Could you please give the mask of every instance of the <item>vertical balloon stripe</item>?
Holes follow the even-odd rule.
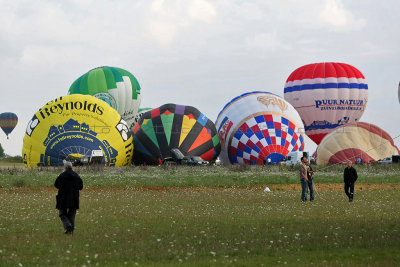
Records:
[[[165,134],[165,130],[163,126],[162,119],[160,115],[154,117],[153,116],[151,120],[152,122],[152,126],[155,132],[157,140],[158,147],[161,153],[162,157],[164,157],[168,156],[170,152],[169,149],[167,139]]]
[[[193,127],[193,126],[196,122],[196,118],[195,120],[192,114],[188,114],[190,115],[184,115],[183,117],[181,131],[179,143],[179,145],[180,147],[182,143],[189,133]]]
[[[206,128],[203,128],[200,133],[195,140],[191,146],[188,151],[190,152],[190,151],[208,141],[212,139],[211,135],[208,133]]]
[[[103,70],[106,86],[105,90],[107,91],[109,89],[117,88],[117,87],[116,83],[121,81],[122,78],[120,74],[115,69],[115,68],[104,67]]]
[[[95,69],[86,76],[88,76],[87,83],[87,88],[92,88],[91,92],[92,91],[95,94],[103,92],[107,92],[108,90],[105,74],[103,71],[103,69]]]
[[[206,124],[208,119],[205,115],[201,113],[198,119],[198,121],[202,126],[206,126],[204,125]]]
[[[212,139],[214,147],[216,147],[219,143],[220,145],[220,141],[218,135],[214,135]]]
[[[204,160],[209,161],[213,159],[215,153],[215,149],[213,148],[209,150],[208,151],[201,155],[199,156]]]
[[[170,141],[171,137],[172,128],[174,116],[174,114],[170,112],[168,110],[162,114],[161,117],[162,123],[167,141],[168,142],[168,146],[170,145]]]
[[[137,80],[132,74],[125,70],[119,68],[115,68],[120,72],[122,76],[128,76],[131,82],[132,86],[132,99],[138,99],[138,96],[139,98],[141,88]]]
[[[122,69],[113,67],[108,67],[104,69],[108,69],[111,70],[113,79],[114,79],[114,83],[116,84],[118,82],[123,82],[123,77],[124,75],[122,73]]]
[[[147,154],[149,156],[153,156],[147,149],[138,139],[135,135],[133,138],[134,146],[143,153]]]
[[[141,126],[142,131],[148,136],[155,145],[159,148],[159,146],[156,135],[153,125],[152,120],[150,119],[145,119],[143,122],[143,124]]]
[[[79,77],[71,86],[69,92],[69,94],[83,94],[85,93],[81,92],[80,85],[82,81],[83,76]],[[86,95],[87,93],[87,88],[86,90]]]
[[[185,114],[185,106],[181,105],[176,105],[175,109],[175,113],[178,114],[182,115]]]
[[[83,95],[89,94],[89,87],[88,82],[89,74],[86,74],[81,77],[81,80],[79,84],[79,92],[76,93],[78,94],[85,94]]]

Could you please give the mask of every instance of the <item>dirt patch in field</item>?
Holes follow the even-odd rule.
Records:
[[[245,190],[258,191],[263,191],[265,187],[269,187],[271,191],[301,191],[301,187],[300,184],[274,184],[270,185],[258,185],[241,187],[237,186],[227,187],[211,187],[189,186],[185,187],[163,186],[154,186],[118,187],[88,187],[84,188],[84,191],[120,191],[124,190],[145,191],[158,191],[162,192],[175,191],[202,191],[206,192],[217,191]],[[400,190],[400,183],[388,183],[384,184],[355,184],[355,190]],[[57,189],[52,187],[14,187],[16,188],[6,189],[0,188],[0,193],[5,192],[30,192],[57,191]],[[315,184],[315,191],[339,191],[344,190],[344,184]]]
[[[272,185],[258,185],[241,187],[237,186],[227,187],[211,187],[189,186],[176,187],[172,186],[147,186],[125,187],[90,187],[86,188],[87,191],[108,190],[124,190],[147,191],[158,191],[162,192],[173,191],[215,191],[238,190],[243,190],[262,191],[268,186],[271,191],[300,191],[301,189],[300,184],[274,184]],[[355,186],[355,190],[400,190],[400,184],[396,183],[388,183],[386,184],[360,184]],[[315,184],[315,191],[339,191],[344,190],[344,184]]]
[[[356,190],[399,190],[400,188],[400,184],[396,183],[389,183],[385,184],[356,184],[355,187]],[[315,190],[318,191],[339,191],[344,190],[344,184],[315,184]],[[279,191],[280,190],[284,191],[297,190],[301,191],[301,187],[300,184],[281,184],[279,185],[267,185],[271,190],[275,190]]]

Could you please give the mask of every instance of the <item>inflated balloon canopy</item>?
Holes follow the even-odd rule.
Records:
[[[138,111],[140,105],[141,97],[140,92],[141,88],[136,78],[129,72],[120,68],[103,66],[93,69],[78,78],[70,87],[68,94],[81,94],[94,96],[106,102],[117,111],[128,124],[130,128],[135,121],[135,117]]]
[[[18,122],[18,118],[16,114],[10,112],[0,113],[0,126],[1,128],[7,136],[7,140],[8,139],[8,135],[13,131],[16,126]]]
[[[204,160],[209,161],[216,159],[220,152],[221,147],[214,123],[210,120],[202,113],[194,107],[174,104],[166,104],[146,112],[141,117],[133,128],[135,150],[133,160],[135,164],[158,164],[159,161],[171,156],[171,149],[178,148],[184,155],[199,156]]]
[[[267,92],[256,91],[243,94],[233,99],[227,103],[218,116],[216,123],[217,128],[222,147],[220,156],[221,162],[225,163],[240,164],[265,164],[270,158],[272,163],[277,163],[283,160],[290,151],[304,151],[304,134],[303,125],[299,115],[292,105],[277,95]]]
[[[317,156],[317,164],[321,165],[341,163],[345,163],[349,161],[356,162],[358,158],[363,162],[370,162],[400,154],[398,149],[395,145],[391,136],[387,132],[375,125],[363,122],[358,122],[356,123],[350,123],[344,126],[339,127],[332,132],[326,135],[318,147],[316,152]]]
[[[71,159],[91,156],[93,150],[101,150],[104,157],[102,163],[109,166],[122,166],[130,164],[133,150],[132,136],[127,124],[121,117],[116,110],[100,99],[87,95],[74,94],[74,95],[63,96],[49,102],[37,111],[29,122],[24,136],[22,154],[24,162],[27,167],[46,166],[63,166],[63,161],[67,156]]]
[[[365,109],[368,99],[368,86],[362,73],[356,68],[350,65],[343,63],[338,63],[328,62],[310,64],[300,67],[291,73],[286,82],[284,90],[284,97],[299,113],[303,121],[306,133],[315,143],[319,144],[324,136],[338,127],[347,123],[359,121]]]

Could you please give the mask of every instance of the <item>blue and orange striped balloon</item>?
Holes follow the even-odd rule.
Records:
[[[18,118],[16,114],[10,112],[7,112],[0,114],[0,126],[1,128],[7,136],[7,140],[8,139],[8,135],[11,133],[17,124],[18,122]]]

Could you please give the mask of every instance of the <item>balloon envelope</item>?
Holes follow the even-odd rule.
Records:
[[[400,83],[399,81],[398,90],[398,98],[400,104]]]
[[[359,70],[352,66],[344,63],[316,63],[303,66],[295,70],[287,79],[284,90],[284,98],[296,108],[302,118],[305,128],[305,132],[315,143],[319,144],[324,136],[337,127],[350,122],[355,122],[359,120],[365,109],[368,99],[368,86],[363,75]]]
[[[68,94],[81,94],[94,96],[106,102],[117,111],[128,124],[130,127],[134,123],[134,119],[139,107],[141,99],[140,90],[141,89],[139,84],[135,77],[129,72],[123,69],[114,67],[108,67],[107,66],[96,68],[91,70],[80,77],[71,85]]]
[[[63,160],[68,156],[71,158],[78,158],[82,156],[90,156],[93,150],[102,150],[104,157],[102,163],[111,166],[122,166],[130,164],[133,149],[132,136],[127,124],[116,111],[103,101],[91,96],[90,95],[74,95],[63,96],[49,102],[36,112],[28,124],[23,142],[22,156],[27,167],[44,166],[59,166],[63,165]]]
[[[13,130],[17,124],[18,122],[18,118],[16,114],[10,112],[0,113],[0,126],[1,128],[7,136],[8,139],[8,136]]]
[[[317,164],[322,165],[340,163],[345,163],[350,160],[354,163],[359,157],[362,162],[369,162],[400,154],[392,139],[388,133],[375,125],[363,122],[358,122],[356,123],[350,123],[336,129],[324,137],[317,149]]]
[[[220,143],[214,123],[210,120],[202,113],[194,107],[174,104],[166,104],[146,112],[142,116],[133,128],[133,138],[135,148],[133,162],[136,164],[158,164],[160,160],[171,157],[171,149],[178,148],[184,155],[199,156],[204,160],[210,161],[216,158],[220,152]]]
[[[222,147],[220,157],[222,163],[256,164],[264,164],[266,160],[271,159],[271,163],[277,163],[284,159],[290,151],[304,151],[304,139],[303,124],[297,111],[287,102],[279,96],[266,92],[255,91],[241,95],[231,100],[222,110],[218,116],[216,124]]]

